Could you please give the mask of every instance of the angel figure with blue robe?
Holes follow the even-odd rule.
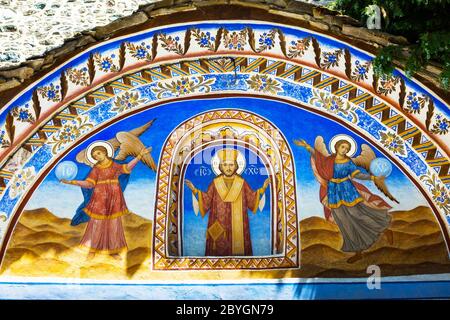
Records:
[[[325,218],[336,223],[343,237],[342,251],[356,253],[346,261],[353,263],[361,259],[363,251],[371,247],[384,232],[389,243],[393,244],[393,234],[389,227],[391,220],[389,211],[392,207],[380,197],[370,192],[368,188],[354,180],[371,180],[381,192],[393,201],[398,202],[389,191],[385,184],[385,176],[375,176],[370,173],[370,162],[377,157],[373,150],[366,144],[361,145],[361,152],[359,156],[351,158],[356,151],[356,142],[350,137],[346,135],[337,135],[330,144],[331,154],[327,150],[323,137],[319,136],[316,138],[314,148],[303,140],[293,140],[296,145],[305,148],[310,153],[312,170],[320,185],[320,200],[324,207]]]

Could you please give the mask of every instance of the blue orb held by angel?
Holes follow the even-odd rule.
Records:
[[[383,158],[376,158],[370,162],[370,171],[374,176],[381,177],[379,176],[388,177],[392,172],[392,165],[387,159]]]
[[[72,161],[64,161],[60,163],[59,163],[56,168],[55,170],[55,174],[58,180],[72,180],[76,177],[78,172],[78,168],[76,164]]]

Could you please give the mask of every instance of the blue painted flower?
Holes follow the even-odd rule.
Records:
[[[393,141],[389,144],[389,146],[392,150],[396,150],[398,146],[397,140],[396,142],[395,140]]]
[[[440,121],[439,128],[442,132],[446,132],[449,128],[449,123],[444,121],[442,121],[441,123]]]
[[[333,100],[330,108],[331,111],[335,111],[339,109],[340,106],[338,104],[336,100]]]
[[[146,54],[147,56],[147,51],[143,48],[139,48],[136,52],[137,59],[138,58],[140,59],[145,58]]]
[[[208,37],[205,36],[201,38],[199,42],[200,46],[207,46],[209,44],[209,40]]]
[[[417,96],[416,92],[410,92],[412,93],[408,94],[407,99],[409,103],[410,101],[410,103],[416,100],[416,94]]]
[[[111,63],[107,60],[103,60],[101,64],[102,68],[102,69],[107,70],[109,70],[111,67]]]
[[[366,68],[362,66],[358,66],[357,68],[359,76],[360,75],[365,75],[367,71],[367,70]]]
[[[439,195],[440,196],[435,197],[435,201],[436,200],[439,202],[444,203],[446,200],[446,195],[444,191],[441,191]]]
[[[54,99],[56,97],[56,93],[55,90],[50,89],[50,90],[47,91],[47,97],[50,99]]]
[[[29,119],[30,117],[30,113],[26,110],[22,110],[19,112],[18,119],[21,121],[25,121]]]
[[[411,102],[411,109],[415,110],[416,111],[420,110],[421,107],[419,101],[415,100]]]
[[[330,63],[334,63],[337,62],[337,56],[335,54],[332,54],[328,55],[327,59]]]

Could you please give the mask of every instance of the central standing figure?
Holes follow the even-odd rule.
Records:
[[[270,181],[267,177],[262,187],[256,191],[252,190],[248,183],[237,173],[239,168],[238,161],[239,151],[235,149],[227,148],[218,151],[217,155],[219,159],[219,168],[220,174],[212,182],[205,193],[194,186],[191,181],[186,180],[186,184],[197,198],[200,212],[203,218],[209,211],[205,256],[252,256],[252,251],[248,214],[247,210],[251,210],[255,214],[258,208],[260,200]]]

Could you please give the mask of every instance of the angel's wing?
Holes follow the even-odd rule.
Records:
[[[326,157],[330,156],[330,155],[327,149],[326,145],[322,136],[317,136],[315,140],[314,147],[315,150],[320,152],[320,153]]]
[[[156,119],[153,119],[142,126],[134,129],[130,131],[129,132],[137,137],[139,137],[141,135],[150,128]]]
[[[384,194],[391,200],[396,202],[399,203],[399,202],[389,191],[385,183],[385,177],[379,177],[375,179],[374,178],[374,183],[379,190]]]
[[[152,126],[153,122],[157,119],[153,119],[142,126],[131,130],[130,133],[137,137],[141,135]],[[76,158],[77,162],[85,164],[89,166],[94,166],[87,160],[86,153],[86,149],[82,149],[77,155]],[[120,143],[116,137],[113,138],[107,141],[108,142],[113,146],[114,150],[114,152],[120,147]]]
[[[76,156],[76,161],[80,163],[85,164],[89,166],[93,166],[93,164],[92,164],[87,160],[86,153],[87,150],[86,149],[82,149]]]
[[[116,134],[116,138],[120,144],[120,148],[119,152],[115,158],[117,160],[124,160],[131,155],[136,157],[145,146],[138,137],[134,135],[129,132],[120,132]],[[156,165],[150,153],[146,153],[142,158],[141,161],[150,168],[156,172]]]
[[[361,151],[360,155],[352,159],[353,162],[356,166],[364,168],[367,172],[370,172],[370,164],[372,160],[376,158],[376,156],[374,152],[370,146],[366,144],[362,144],[361,147]]]

